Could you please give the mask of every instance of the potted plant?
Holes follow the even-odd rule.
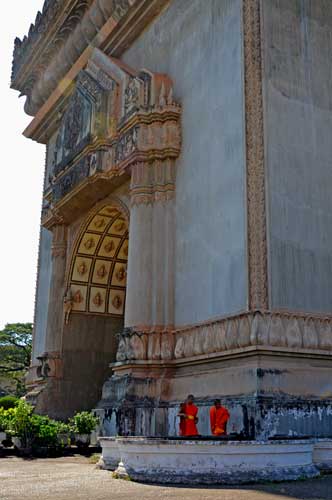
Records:
[[[1,408],[0,409],[0,446],[2,443],[6,438],[7,420],[4,414],[5,412],[6,411]]]
[[[58,423],[46,416],[32,415],[31,418],[32,440],[32,448],[34,453],[39,456],[48,456],[51,452],[56,450],[57,445]]]
[[[0,407],[0,445],[8,446],[11,442],[9,430],[10,426],[10,423],[14,416],[15,411],[14,408],[5,409],[2,407]]]
[[[71,427],[70,425],[60,421],[58,421],[57,424],[57,437],[58,445],[62,448],[64,448],[70,446],[71,440]]]
[[[25,455],[30,454],[31,450],[32,443],[33,437],[31,417],[33,411],[33,407],[21,399],[18,404],[14,409],[12,418],[9,420],[8,427],[9,434],[12,436],[13,443],[15,448],[19,449],[21,453]]]
[[[75,434],[75,442],[78,447],[88,447],[90,443],[90,434],[96,427],[99,422],[99,418],[94,416],[92,413],[85,411],[76,413],[72,419],[70,419],[70,423],[72,427]]]

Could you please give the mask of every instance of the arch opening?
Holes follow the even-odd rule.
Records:
[[[118,207],[110,203],[101,208],[95,213],[89,217],[76,243],[71,260],[68,286],[72,299],[72,313],[103,315],[113,317],[124,317],[128,254],[128,223],[125,217]]]

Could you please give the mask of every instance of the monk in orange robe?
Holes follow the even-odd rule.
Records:
[[[180,418],[180,435],[188,437],[195,436],[199,435],[196,425],[198,421],[197,412],[198,414],[198,408],[193,404],[194,399],[193,395],[189,395],[185,403],[180,406],[180,411],[178,415]]]
[[[221,402],[219,398],[214,402],[214,406],[210,408],[210,419],[211,431],[213,435],[218,436],[226,435],[227,423],[230,417],[230,415],[228,411],[225,407],[221,406]]]
[[[186,412],[186,403],[181,403],[179,412],[177,416],[180,417],[179,428],[179,434],[180,436],[184,436],[185,434],[185,429],[186,415],[185,410]]]

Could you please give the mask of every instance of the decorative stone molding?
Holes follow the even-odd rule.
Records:
[[[84,199],[84,189],[91,188],[91,184],[101,181],[105,190],[110,182],[109,192],[115,177],[126,175],[131,176],[132,204],[146,203],[154,199],[160,201],[172,198],[175,187],[175,170],[174,161],[180,153],[181,145],[181,134],[180,125],[181,107],[173,100],[173,88],[171,80],[165,75],[151,73],[145,70],[138,72],[109,57],[95,49],[85,70],[80,73],[59,127],[53,159],[53,169],[51,175],[51,188],[45,195],[42,224],[49,229],[55,222],[55,215],[66,221],[70,216],[66,207],[71,205],[72,197],[76,198],[76,206],[81,192]],[[96,197],[100,200],[100,190],[96,189]],[[93,190],[89,189],[89,199]]]
[[[123,37],[132,38],[138,35],[168,0],[148,0],[143,2],[139,0],[46,0],[44,5],[43,12],[37,14],[35,25],[31,25],[29,36],[20,41],[17,37],[15,41],[12,80],[12,87],[27,96],[25,111],[31,115],[35,115],[64,78],[69,69],[80,62],[80,58],[85,57],[90,47],[113,46],[107,50],[112,52],[116,50],[121,53],[126,45],[123,41]],[[132,22],[123,22],[130,17]]]
[[[173,332],[167,331],[141,332],[131,328],[126,328],[118,335],[119,343],[117,354],[117,361],[121,362],[137,360],[160,360],[167,361],[172,359],[174,350],[173,339]]]
[[[152,360],[159,360],[168,361],[173,359],[177,360],[259,346],[273,349],[277,348],[295,350],[300,352],[315,351],[332,355],[332,318],[282,312],[257,312],[245,313],[203,324],[176,329],[163,329],[143,327],[127,328],[119,336],[119,346],[117,361]]]
[[[55,224],[52,229],[53,237],[52,242],[51,253],[53,258],[62,257],[66,257],[67,241],[67,229],[66,225],[62,224]]]
[[[165,202],[174,198],[175,192],[175,161],[169,160],[162,162],[158,160],[153,163],[138,163],[132,167],[131,188],[131,205],[148,204],[156,202]]]
[[[174,357],[178,359],[254,346],[277,347],[304,350],[312,350],[332,351],[332,318],[324,318],[288,313],[254,312],[256,313],[248,313],[191,328],[174,331],[175,341]]]
[[[25,68],[26,64],[31,64],[31,58],[35,58],[35,53],[40,51],[41,45],[44,49],[32,73],[29,78],[29,84],[24,89],[25,93],[29,91],[32,83],[37,79],[41,72],[49,63],[53,57],[63,44],[67,37],[69,32],[74,30],[76,26],[81,20],[85,12],[93,2],[93,0],[45,0],[43,5],[42,12],[38,11],[34,24],[30,25],[28,36],[24,36],[22,40],[17,37],[14,43],[14,48],[12,72],[12,80],[15,80],[20,72]],[[48,43],[50,38],[55,21],[57,21],[58,27],[55,38],[52,43]],[[58,22],[61,18],[61,23]]]
[[[244,49],[244,70],[245,104],[246,142],[247,186],[248,255],[249,291],[249,309],[268,309],[267,268],[266,205],[265,192],[264,136],[263,111],[262,68],[261,23],[260,0],[243,0],[243,27]]]

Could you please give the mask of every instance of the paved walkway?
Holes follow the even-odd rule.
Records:
[[[326,476],[317,480],[268,485],[248,486],[233,488],[222,487],[202,488],[189,488],[169,487],[140,484],[129,481],[113,479],[111,473],[96,469],[89,458],[76,456],[63,458],[26,460],[15,457],[0,458],[0,500],[7,500],[100,500],[161,500],[165,499],[204,500],[288,500],[296,499],[313,500],[332,500],[332,476]]]

